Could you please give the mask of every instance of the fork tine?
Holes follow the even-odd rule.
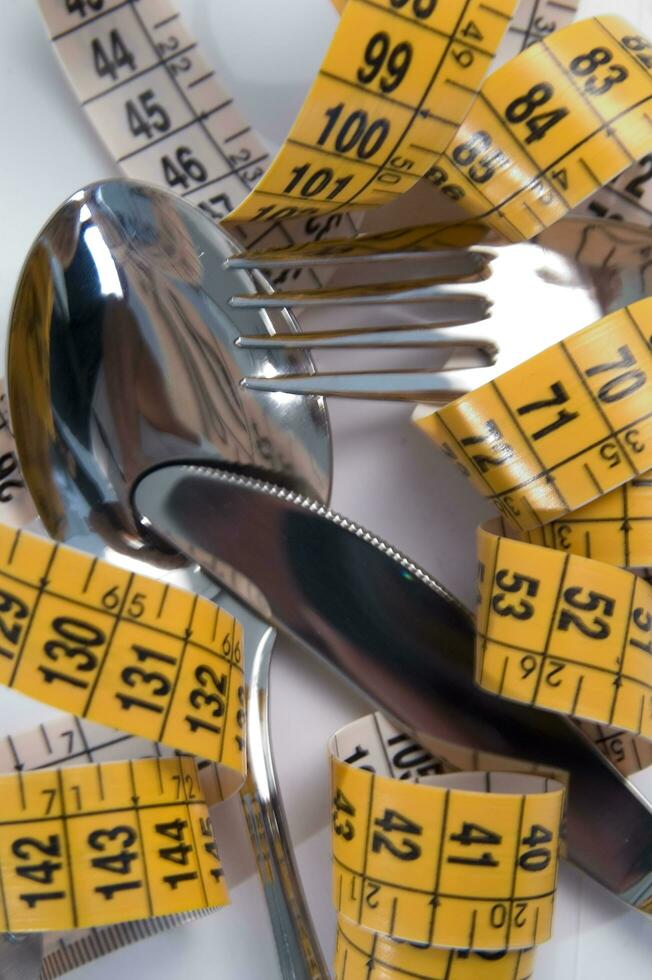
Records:
[[[417,401],[440,405],[462,396],[477,387],[494,379],[496,374],[494,367],[436,371],[416,371],[348,372],[284,375],[268,378],[246,377],[240,383],[248,389],[304,395],[308,394],[371,400]]]
[[[227,259],[225,265],[230,268],[250,269],[255,268],[300,267],[317,264],[333,265],[342,263],[396,260],[420,258],[440,258],[446,255],[458,255],[464,251],[491,259],[497,252],[492,246],[481,244],[491,233],[486,226],[470,222],[466,224],[453,226],[435,225],[404,228],[378,234],[364,234],[352,239],[336,239],[316,241],[298,244],[287,248],[240,252]]]
[[[471,324],[431,324],[374,328],[353,328],[338,330],[294,333],[280,333],[273,335],[245,335],[236,339],[236,346],[244,348],[321,349],[352,348],[443,348],[466,347],[473,348],[493,358],[497,353],[497,345],[486,329],[482,330],[483,321]]]
[[[232,296],[229,303],[235,308],[262,308],[342,306],[376,304],[395,302],[417,302],[447,300],[459,303],[482,300],[484,307],[479,318],[487,314],[491,304],[481,281],[461,282],[445,286],[437,277],[418,280],[315,290],[244,294]],[[469,316],[460,316],[460,320],[467,320]]]
[[[352,250],[355,242],[349,244],[349,253],[344,242],[340,249],[324,248],[319,252],[309,251],[306,246],[303,251],[294,247],[257,253],[253,252],[245,252],[228,258],[225,262],[225,267],[232,269],[274,269],[285,268],[289,269],[324,266],[348,266],[387,262],[412,262],[426,259],[438,262],[445,262],[465,260],[471,273],[483,267],[489,261],[496,257],[496,251],[484,246],[471,246],[466,249],[425,248],[421,249],[387,249],[380,251]]]

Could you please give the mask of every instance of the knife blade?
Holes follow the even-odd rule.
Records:
[[[470,612],[430,575],[386,542],[314,501],[274,485],[207,466],[173,463],[146,473],[134,488],[132,504],[144,530],[192,559],[279,629],[287,632],[317,654],[399,725],[427,744],[429,737],[570,773],[566,835],[567,858],[616,895],[641,911],[652,911],[652,808],[642,796],[566,718],[486,693],[473,681],[474,625]]]

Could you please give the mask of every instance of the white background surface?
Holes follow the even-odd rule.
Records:
[[[2,163],[0,191],[0,343],[3,338],[14,284],[23,258],[40,226],[63,199],[83,184],[117,172],[86,123],[53,56],[40,23],[35,0],[4,0],[0,8],[0,121],[2,125]],[[397,544],[468,602],[474,561],[474,529],[487,510],[451,468],[443,466],[407,422],[407,408],[343,403],[332,406],[336,442],[334,506]],[[328,0],[177,0],[177,5],[243,111],[274,146],[288,130],[336,23]],[[302,651],[280,648],[273,672],[273,735],[284,795],[306,889],[324,945],[330,957],[334,929],[329,896],[327,738],[338,726],[366,710],[363,704]],[[236,800],[221,811],[221,849],[233,887],[231,907],[206,920],[119,952],[75,973],[86,980],[123,976],[169,980],[183,976],[229,980],[276,980],[278,975],[271,935]],[[652,975],[652,922],[626,908],[566,865],[562,870],[554,940],[539,951],[534,980],[642,980]],[[0,734],[29,727],[54,713],[15,694],[0,690]],[[581,0],[581,14],[619,12],[652,34],[652,0]]]

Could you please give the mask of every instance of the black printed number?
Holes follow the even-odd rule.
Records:
[[[94,13],[100,12],[103,8],[104,4],[104,0],[66,0],[66,9],[68,13],[78,13],[81,18],[87,17],[87,12]]]
[[[463,822],[461,832],[450,835],[449,840],[470,848],[477,846],[494,846],[502,844],[502,836],[477,824],[469,822]],[[447,858],[448,863],[478,866],[497,867],[499,863],[492,855],[490,851],[479,852],[472,850],[469,854],[457,855],[452,855]]]
[[[176,820],[155,824],[156,832],[172,843],[158,849],[158,853],[161,859],[176,865],[189,866],[189,855],[193,852],[193,847],[186,839],[186,833],[188,829],[188,822],[177,818]],[[174,891],[182,882],[196,880],[198,876],[197,871],[191,871],[169,873],[162,878]],[[207,853],[212,853],[207,848]]]
[[[214,220],[220,220],[233,210],[233,205],[231,200],[227,194],[220,194],[210,197],[207,201],[203,201],[199,203],[198,207],[211,217]]]
[[[550,387],[552,398],[539,400],[520,406],[517,410],[517,414],[521,416],[550,407],[555,407],[565,404],[570,398],[562,382],[555,382]],[[536,441],[550,434],[566,424],[579,417],[579,412],[570,412],[565,409],[560,409],[557,413],[557,417],[554,421],[532,433],[532,439]]]
[[[207,179],[208,175],[205,167],[194,155],[190,147],[182,146],[177,149],[173,155],[166,155],[161,158],[163,174],[168,185],[172,187],[181,186],[187,189],[192,183],[203,184]]]
[[[488,419],[486,423],[486,435],[465,437],[460,441],[464,447],[482,445],[492,450],[492,455],[485,453],[472,453],[470,457],[480,472],[485,473],[493,466],[502,465],[515,455],[512,447],[504,441],[501,430],[493,419]]]
[[[22,480],[17,458],[14,452],[10,451],[0,455],[0,503],[11,502],[14,498],[12,490],[24,488],[24,482]],[[2,424],[2,416],[0,412],[0,430],[6,426]]]
[[[126,114],[130,130],[134,136],[143,136],[150,140],[154,134],[154,130],[160,133],[167,132],[171,126],[171,120],[166,110],[156,99],[153,89],[148,89],[136,98],[128,100],[125,105]]]
[[[62,861],[52,859],[61,857],[61,843],[58,835],[50,835],[45,841],[34,837],[24,837],[16,839],[12,845],[12,853],[15,858],[28,863],[16,866],[15,871],[17,876],[42,886],[48,886],[54,884],[55,874],[63,868]],[[35,908],[38,902],[58,900],[65,898],[65,891],[38,891],[26,893],[20,893],[19,898],[26,903],[29,908]]]
[[[104,43],[98,38],[94,38],[91,43],[93,62],[96,73],[99,77],[110,76],[114,81],[118,79],[120,69],[123,68],[135,71],[137,67],[135,57],[125,43],[118,29],[112,29],[108,36],[108,43]]]
[[[548,131],[568,115],[568,109],[564,108],[552,109],[543,113],[534,114],[537,109],[547,104],[553,96],[554,92],[552,85],[544,82],[535,85],[524,95],[513,100],[507,107],[505,113],[507,121],[513,124],[525,123],[529,133],[525,140],[525,144],[531,144],[544,138]]]
[[[88,846],[100,855],[91,859],[91,866],[96,869],[122,878],[131,873],[132,865],[139,857],[138,850],[133,849],[138,839],[136,831],[128,825],[119,825],[109,829],[97,829],[88,835]],[[95,886],[94,891],[102,895],[108,901],[112,900],[116,893],[138,889],[144,885],[140,879],[129,880],[113,881],[107,884]]]
[[[425,179],[436,187],[444,194],[453,200],[459,200],[464,197],[464,190],[458,185],[449,182],[449,175],[440,165],[433,165],[424,175]]]
[[[422,827],[395,810],[386,809],[382,817],[374,820],[374,826],[382,829],[374,831],[372,839],[372,849],[374,853],[380,853],[384,848],[401,861],[412,861],[418,859],[421,855],[421,846],[411,838],[422,835]]]
[[[353,174],[340,177],[336,177],[335,173],[331,167],[324,167],[316,169],[311,172],[311,165],[307,163],[292,169],[293,176],[284,189],[284,193],[297,193],[302,197],[314,197],[327,191],[325,200],[334,200],[353,179]]]
[[[153,713],[162,714],[165,708],[165,702],[172,689],[172,679],[160,670],[149,670],[132,664],[123,668],[120,675],[121,681],[128,689],[146,694],[147,698],[119,691],[115,695],[123,710],[142,709]],[[176,657],[133,643],[129,651],[135,656],[138,665],[145,664],[152,661],[157,665],[163,665],[169,669],[176,666]]]
[[[335,834],[347,842],[351,841],[355,835],[355,830],[353,822],[350,818],[355,816],[356,811],[354,806],[338,786],[333,801],[333,808],[332,815],[333,827]]]
[[[463,169],[468,168],[468,178],[475,183],[480,184],[488,182],[495,174],[497,165],[504,163],[506,159],[503,153],[499,149],[491,152],[493,144],[491,136],[486,131],[478,131],[463,143],[454,148],[452,156],[456,164]]]
[[[573,75],[581,78],[589,76],[585,82],[584,89],[587,94],[596,96],[606,94],[614,85],[624,82],[628,77],[629,73],[623,66],[611,64],[613,57],[613,53],[604,47],[596,47],[589,52],[575,57],[570,64],[570,69]],[[600,68],[607,68],[600,80],[596,71]]]
[[[24,624],[20,622],[28,617],[29,610],[25,603],[18,597],[4,590],[0,590],[0,632],[6,641],[16,647],[20,641]],[[14,654],[0,646],[0,655],[12,660]]]
[[[325,111],[327,122],[316,142],[321,146],[325,145],[331,136],[334,136],[334,148],[339,153],[345,154],[354,150],[357,157],[364,160],[371,158],[380,150],[390,132],[390,121],[385,118],[379,118],[370,122],[367,112],[363,110],[355,110],[343,118],[341,117],[346,105],[342,102]]]
[[[549,865],[552,859],[551,848],[543,846],[550,843],[553,839],[552,833],[546,828],[535,823],[530,829],[530,833],[521,839],[521,844],[529,848],[519,858],[519,865],[524,871],[533,872],[545,870]]]
[[[652,180],[652,154],[648,154],[640,159],[639,166],[645,168],[642,173],[630,180],[625,187],[625,192],[641,201],[645,193],[644,188],[645,184]]]
[[[636,607],[632,613],[632,621],[635,627],[643,633],[649,635],[652,631],[652,614],[641,607]],[[647,654],[652,655],[652,638],[646,641],[632,638],[629,641],[629,645],[642,650]]]
[[[610,626],[605,620],[614,616],[615,601],[611,598],[591,590],[586,590],[586,597],[581,597],[585,590],[580,587],[571,587],[564,590],[563,595],[564,602],[574,610],[578,610],[586,612],[601,612],[603,616],[595,616],[589,621],[569,609],[561,609],[557,628],[565,632],[574,627],[587,637],[598,640],[606,639],[610,634]]]
[[[644,371],[636,368],[636,360],[627,344],[616,349],[620,359],[614,361],[596,365],[586,370],[586,376],[591,377],[611,371],[620,371],[616,375],[604,383],[597,392],[598,399],[604,403],[611,403],[619,401],[633,394],[645,384],[647,379]]]
[[[379,87],[381,91],[387,94],[396,90],[404,79],[409,69],[413,52],[412,45],[408,42],[401,42],[393,46],[389,35],[382,30],[371,37],[364,52],[364,65],[357,70],[357,80],[364,84],[369,84],[376,80],[381,72],[383,72],[379,80]]]
[[[83,690],[89,687],[89,681],[77,675],[95,671],[99,661],[99,654],[91,648],[101,647],[106,641],[106,637],[102,630],[90,623],[70,617],[56,617],[50,626],[58,638],[45,641],[43,651],[46,657],[57,665],[57,669],[47,666],[39,666],[39,670],[46,683],[61,682]]]
[[[195,669],[194,676],[200,686],[192,689],[189,695],[189,703],[197,711],[207,707],[211,710],[205,713],[211,718],[220,718],[225,714],[228,678],[225,673],[217,674],[210,666],[200,665]],[[199,729],[217,734],[221,733],[221,726],[211,721],[192,715],[188,715],[184,718],[189,724],[191,732],[195,733]]]
[[[418,19],[426,19],[431,16],[437,7],[438,0],[390,0],[392,8],[401,9],[411,5],[413,15]]]
[[[652,55],[650,52],[652,48],[652,44],[646,39],[640,36],[627,36],[622,39],[623,45],[630,51],[634,52],[637,59],[642,65],[648,69],[652,69]]]
[[[510,617],[520,620],[528,620],[533,616],[534,610],[533,604],[520,597],[518,606],[513,605],[505,602],[506,594],[523,593],[532,598],[537,596],[541,580],[517,573],[513,573],[507,569],[500,569],[495,576],[495,581],[498,588],[502,590],[494,595],[492,599],[492,608],[499,615],[503,617]]]

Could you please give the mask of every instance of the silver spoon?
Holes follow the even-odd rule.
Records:
[[[24,265],[16,292],[8,343],[8,393],[17,446],[25,480],[46,528],[53,537],[70,541],[80,536],[88,546],[105,545],[163,569],[186,563],[176,552],[165,552],[143,541],[132,520],[128,496],[133,479],[156,464],[174,459],[209,461],[240,471],[262,474],[328,500],[331,478],[331,446],[327,414],[322,399],[246,392],[238,384],[242,375],[256,370],[266,376],[313,370],[306,355],[240,351],[234,340],[244,330],[268,332],[298,329],[289,312],[275,315],[232,312],[227,302],[234,291],[254,290],[254,281],[246,274],[224,271],[223,264],[230,251],[226,238],[199,211],[168,193],[132,182],[110,181],[86,187],[63,204],[41,231]],[[328,974],[300,884],[275,775],[269,735],[268,690],[270,660],[276,631],[220,594],[219,602],[247,622],[247,730],[249,779],[241,797],[272,924],[282,975],[287,980],[320,980]]]

